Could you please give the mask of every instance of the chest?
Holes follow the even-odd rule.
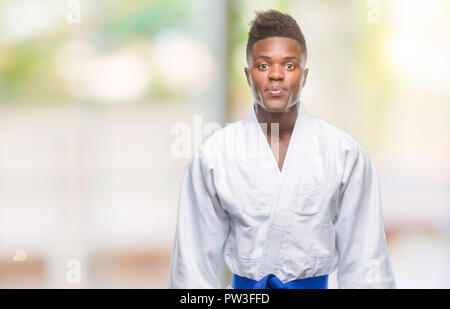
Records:
[[[217,195],[222,205],[229,213],[238,217],[245,216],[260,216],[264,214],[267,220],[273,210],[289,210],[286,214],[298,213],[309,215],[317,214],[326,208],[328,200],[333,199],[333,195],[337,192],[340,170],[332,158],[326,155],[324,147],[315,139],[304,147],[290,143],[289,139],[281,139],[277,144],[263,137],[263,144],[259,147],[255,147],[259,156],[246,156],[224,160],[217,160],[214,169],[214,183]]]
[[[287,136],[289,137],[282,139],[273,141],[271,138],[267,138],[267,141],[270,148],[272,152],[272,154],[277,164],[280,171],[282,170],[288,149],[291,136]]]

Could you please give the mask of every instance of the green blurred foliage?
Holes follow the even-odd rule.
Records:
[[[97,52],[106,54],[124,46],[135,39],[143,39],[149,41],[164,30],[169,29],[182,29],[187,32],[189,28],[189,15],[193,0],[162,0],[117,1],[113,2],[103,1],[89,3],[90,12],[83,7],[81,24],[68,24],[64,15],[50,30],[20,41],[8,46],[0,46],[0,104],[25,104],[64,103],[73,100],[73,95],[65,88],[65,84],[54,70],[53,58],[60,47],[66,42],[73,39],[79,39],[87,42],[93,46]],[[149,85],[157,98],[169,98],[174,95],[168,86],[156,81],[153,85]],[[0,10],[7,5],[14,4],[12,0],[1,0],[0,5]]]

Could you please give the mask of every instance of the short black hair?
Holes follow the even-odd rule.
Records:
[[[284,14],[276,10],[268,10],[266,11],[254,11],[258,14],[251,23],[251,27],[248,35],[248,39],[246,51],[247,61],[254,45],[258,41],[270,37],[285,37],[297,40],[302,48],[304,56],[304,60],[306,63],[307,53],[306,42],[303,33],[294,18],[287,14]]]

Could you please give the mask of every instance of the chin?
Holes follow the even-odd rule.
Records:
[[[262,104],[264,109],[271,112],[282,112],[286,110],[288,106],[288,102],[287,102],[280,100],[265,100]]]

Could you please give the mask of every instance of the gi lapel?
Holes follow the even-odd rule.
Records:
[[[250,157],[251,156],[257,160],[256,168],[264,170],[265,172],[270,171],[271,179],[276,179],[277,181],[280,177],[280,173],[277,162],[267,141],[266,136],[264,131],[267,127],[267,124],[260,124],[257,119],[255,109],[255,102],[254,102],[245,118],[245,128],[248,135],[248,143],[252,145],[252,149],[257,153],[251,153]],[[261,126],[266,126],[264,130]],[[273,184],[273,180],[271,183]]]
[[[301,179],[303,175],[303,169],[309,158],[311,151],[313,139],[316,133],[312,122],[312,118],[302,102],[299,102],[299,108],[297,117],[287,151],[283,167],[276,185],[274,192],[273,201],[267,238],[262,255],[263,258],[259,267],[259,276],[263,276],[268,273],[276,273],[280,259],[281,246],[284,240],[289,223],[292,216],[292,211],[295,206],[294,201],[295,191],[301,184]],[[275,161],[275,168],[279,171],[278,166]]]

